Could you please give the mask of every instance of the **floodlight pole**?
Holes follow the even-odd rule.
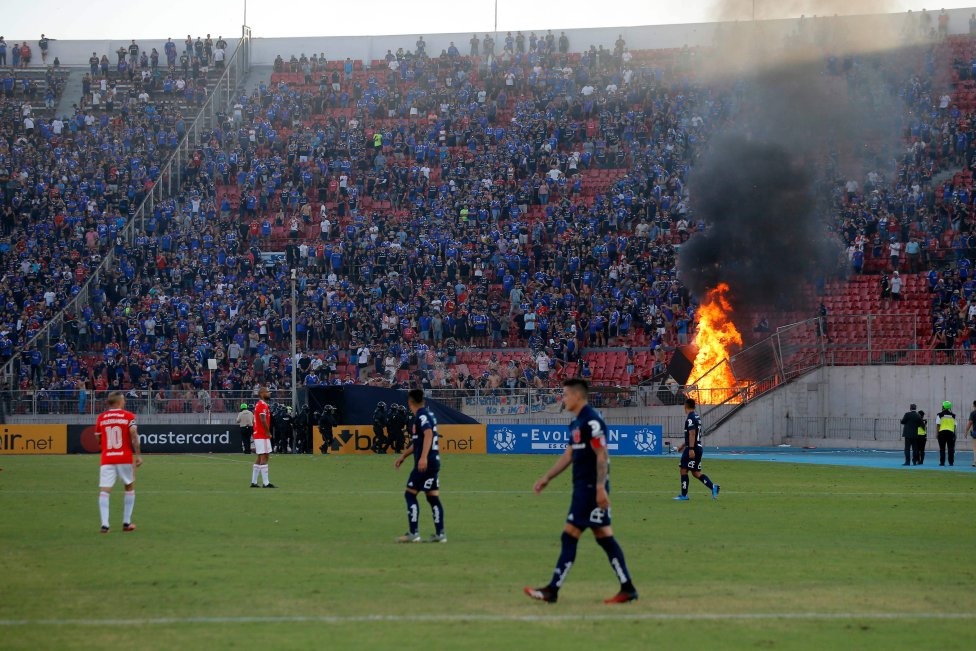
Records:
[[[291,400],[293,412],[297,411],[297,371],[296,338],[296,283],[297,269],[291,268],[291,336]]]
[[[498,19],[498,0],[494,0],[494,28],[493,39],[495,43],[493,47],[497,47],[498,31],[497,27]],[[494,56],[494,52],[493,50],[492,56]]]

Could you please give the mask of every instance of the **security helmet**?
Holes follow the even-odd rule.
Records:
[[[943,409],[948,410],[952,409],[952,403],[949,401],[944,401],[942,404]]]
[[[248,405],[246,403],[242,403],[240,406],[241,411],[242,410],[246,410],[248,409]]]

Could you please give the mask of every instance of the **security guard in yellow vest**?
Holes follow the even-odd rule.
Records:
[[[912,461],[913,465],[921,465],[924,463],[925,449],[927,441],[927,419],[924,418],[925,412],[920,410],[918,413],[920,418],[920,423],[918,427],[917,433],[913,440]]]
[[[942,405],[943,409],[939,413],[937,419],[937,428],[938,432],[937,437],[940,453],[940,466],[944,466],[946,461],[946,454],[948,450],[948,460],[949,466],[954,466],[954,461],[956,434],[956,419],[955,415],[951,410],[953,405],[948,401],[944,401]]]

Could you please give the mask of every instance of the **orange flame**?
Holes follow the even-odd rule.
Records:
[[[738,384],[727,361],[733,346],[741,347],[743,340],[731,319],[732,307],[726,296],[729,286],[725,283],[721,283],[706,293],[706,298],[700,305],[697,316],[698,320],[695,341],[698,350],[690,377],[698,389],[688,392],[698,402],[706,404],[718,404],[724,402],[741,402],[735,391]]]

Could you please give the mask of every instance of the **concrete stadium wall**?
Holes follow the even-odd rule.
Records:
[[[329,60],[349,58],[366,60],[381,59],[389,49],[395,52],[399,46],[413,51],[418,34],[401,35],[327,36],[316,37],[272,38],[252,38],[252,65],[271,65],[278,53],[287,59],[291,55],[324,53]],[[560,30],[557,24],[551,28],[557,38],[560,31],[566,31],[572,51],[580,51],[592,45],[611,48],[621,33],[631,49],[661,49],[708,45],[712,44],[718,23],[616,27]],[[51,40],[49,62],[57,55],[64,66],[86,65],[91,52],[111,54],[121,46],[127,46],[132,36],[117,39],[105,40]],[[468,52],[471,32],[439,34],[424,34],[428,52],[436,56],[453,41],[464,55]],[[780,40],[795,30],[798,20],[776,20],[760,22],[762,38]],[[952,9],[947,12],[950,16],[950,34],[968,33],[968,21],[973,9]],[[34,51],[33,65],[40,66],[40,55],[37,45],[38,34],[4,37],[8,44],[27,40]],[[149,49],[155,46],[162,56],[166,38],[136,38],[142,48]],[[240,35],[235,33],[222,35],[229,44],[228,60]],[[887,17],[898,31],[905,20],[905,14],[893,14]],[[500,53],[505,34],[502,30],[497,38],[496,51]],[[183,34],[172,34],[179,51],[182,47]],[[260,33],[260,24],[253,27],[255,35]],[[535,30],[537,34],[545,34],[546,28]],[[934,24],[938,9],[932,10]],[[485,31],[480,29],[478,36],[483,39]],[[531,30],[522,30],[527,38]]]
[[[790,445],[795,446],[880,448],[901,448],[900,430],[875,433],[869,431],[872,419],[899,419],[913,402],[932,418],[939,411],[944,400],[952,401],[958,420],[964,422],[976,397],[976,370],[970,365],[952,366],[878,366],[822,368],[746,406],[728,421],[709,434],[705,442],[710,446]],[[863,436],[854,438],[789,437],[791,418],[860,419],[865,420]]]

